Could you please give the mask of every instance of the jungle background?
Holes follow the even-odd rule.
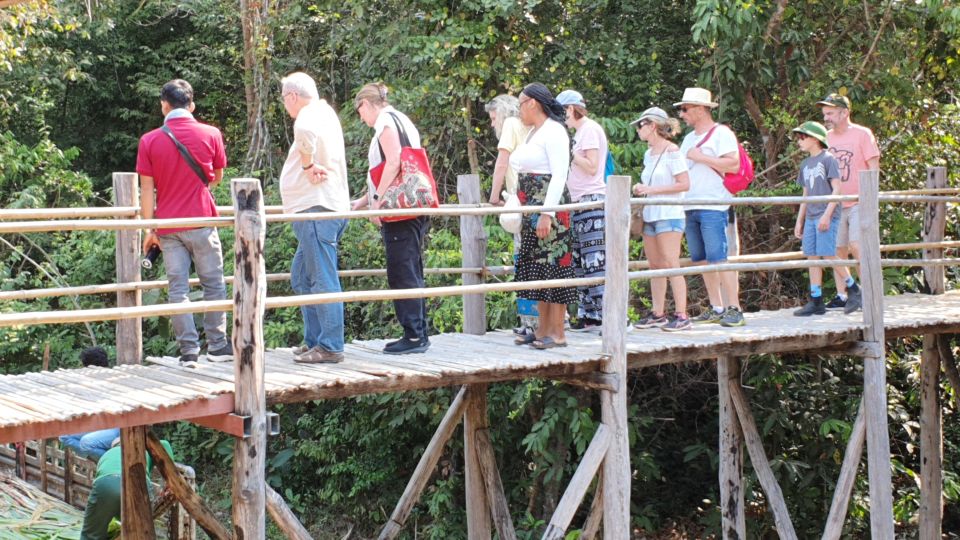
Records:
[[[195,87],[198,118],[223,130],[231,163],[226,176],[261,177],[270,205],[279,203],[277,174],[291,138],[291,123],[280,102],[279,77],[300,69],[316,78],[322,95],[339,111],[347,142],[351,192],[362,191],[369,132],[351,108],[352,96],[364,82],[386,81],[393,103],[416,120],[444,195],[453,202],[457,173],[479,172],[487,195],[497,146],[482,105],[494,96],[539,80],[555,91],[577,88],[606,130],[623,174],[638,175],[644,149],[628,123],[651,104],[669,108],[687,86],[708,86],[722,101],[717,117],[733,127],[764,173],[750,189],[755,195],[794,194],[797,156],[788,131],[806,119],[821,119],[814,102],[836,90],[852,98],[854,121],[872,127],[883,150],[881,189],[922,188],[927,165],[945,165],[955,187],[960,149],[956,87],[960,76],[960,9],[945,1],[633,0],[335,0],[89,0],[26,2],[0,11],[0,207],[19,208],[110,205],[112,171],[133,171],[139,135],[160,125],[159,87],[170,78],[186,78]],[[369,537],[384,523],[453,394],[451,389],[281,406],[282,434],[269,442],[268,479],[318,538]],[[633,479],[632,519],[638,537],[701,538],[717,533],[717,398],[713,364],[693,363],[632,372],[629,382]],[[746,360],[742,377],[800,537],[820,536],[861,389],[862,366],[851,358],[761,357]],[[597,399],[588,392],[542,380],[491,387],[492,436],[514,519],[522,538],[538,538],[599,420]],[[0,238],[0,290],[114,282],[112,233],[8,234]],[[918,485],[919,340],[904,340],[888,350],[889,413],[897,526],[905,538],[915,536]],[[113,349],[113,323],[0,329],[0,372],[38,371],[43,349],[50,345],[54,368],[78,366],[79,350],[94,343]],[[408,538],[448,539],[464,537],[462,442],[455,437],[404,535]],[[201,494],[228,519],[231,437],[181,422],[162,428],[183,461],[197,467]],[[744,253],[796,250],[793,206],[740,210],[741,239]],[[960,436],[955,389],[943,384],[945,532],[960,532]],[[765,272],[742,275],[743,298],[747,311],[798,305],[807,291],[803,272]],[[378,234],[369,222],[352,221],[341,246],[341,268],[377,268],[385,264]],[[389,303],[346,304],[348,340],[397,335]],[[460,264],[458,221],[436,219],[426,248],[428,266]],[[917,205],[882,211],[882,243],[917,241],[923,210]],[[298,345],[302,334],[298,310],[268,311],[264,334],[270,347]],[[1,312],[108,307],[116,300],[107,295],[0,303]],[[296,244],[288,225],[268,229],[267,271],[287,272]],[[747,495],[751,538],[772,537],[772,518],[748,465]],[[459,298],[436,298],[428,307],[434,332],[458,331],[462,323]],[[146,319],[143,324],[146,354],[176,353],[168,319]],[[857,539],[868,535],[867,488],[860,475],[844,534]],[[489,328],[511,327],[516,319],[512,295],[488,295]],[[922,290],[920,270],[887,268],[887,292]],[[490,264],[510,263],[510,238],[489,218]],[[344,289],[386,288],[382,279],[344,279]],[[642,310],[647,284],[635,283],[631,310]],[[430,276],[428,285],[456,284],[455,277]],[[145,303],[164,303],[162,291],[144,293]],[[957,238],[957,216],[950,213],[947,237]],[[227,185],[214,191],[220,204],[230,204]],[[700,280],[692,278],[690,296],[696,311]],[[270,285],[270,295],[293,294],[283,283]],[[223,245],[232,246],[232,231],[222,229]]]

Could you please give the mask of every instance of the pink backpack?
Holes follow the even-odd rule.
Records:
[[[727,191],[734,195],[746,189],[751,184],[755,177],[754,166],[752,161],[749,155],[740,143],[737,141],[739,160],[739,171],[723,174],[723,184]],[[715,124],[701,141],[696,146],[697,148],[706,143],[711,136],[713,132],[719,124]]]

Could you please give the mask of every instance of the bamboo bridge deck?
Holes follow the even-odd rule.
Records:
[[[0,376],[0,443],[48,437],[94,429],[131,426],[177,420],[203,421],[233,412],[234,372],[232,363],[199,362],[194,368],[181,367],[176,357],[146,358],[149,364],[67,370]],[[567,332],[569,347],[541,351],[514,345],[508,331],[494,331],[483,335],[445,334],[432,337],[429,352],[420,355],[394,356],[382,354],[383,340],[348,343],[343,364],[295,365],[290,348],[266,352],[266,397],[270,404],[339,398],[384,392],[418,390],[473,383],[501,382],[536,377],[558,379],[582,377],[597,373],[603,357],[601,336],[592,332]],[[749,313],[747,327],[699,326],[688,332],[668,333],[656,329],[631,331],[627,336],[628,367],[634,369],[675,362],[711,359],[719,356],[793,352],[840,351],[862,339],[863,324],[861,314],[844,315],[840,312],[804,319],[791,316],[792,309]],[[935,296],[911,294],[885,297],[884,318],[887,338],[911,335],[960,332],[960,291]]]

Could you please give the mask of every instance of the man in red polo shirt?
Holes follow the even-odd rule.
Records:
[[[176,79],[165,84],[161,89],[160,102],[165,128],[154,129],[143,136],[139,144],[136,169],[140,176],[141,194],[141,215],[143,219],[164,218],[217,217],[218,213],[210,190],[221,181],[226,161],[223,138],[219,130],[193,119],[193,89],[187,81]],[[146,231],[142,247],[145,253],[154,245],[160,246],[169,283],[168,298],[171,303],[188,302],[190,268],[192,263],[202,286],[205,300],[221,300],[226,298],[221,244],[215,227],[198,228],[171,228]],[[232,346],[226,335],[226,318],[223,312],[204,313],[203,322],[207,343],[207,358],[216,362],[232,359]],[[174,315],[172,319],[182,363],[189,364],[197,361],[200,350],[199,337],[192,314]],[[174,138],[181,144],[193,163],[178,148]]]

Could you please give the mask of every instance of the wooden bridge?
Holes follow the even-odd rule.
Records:
[[[833,314],[799,321],[787,310],[748,314],[748,326],[739,328],[701,327],[681,333],[628,329],[626,317],[629,280],[730,269],[741,271],[797,269],[816,264],[786,256],[672,270],[628,271],[629,177],[611,177],[607,202],[607,263],[604,333],[569,332],[567,348],[544,351],[515,346],[508,331],[486,332],[483,293],[595,283],[605,278],[548,282],[483,284],[486,245],[480,217],[503,210],[479,207],[479,183],[469,175],[460,178],[458,189],[462,206],[419,212],[426,214],[460,214],[464,251],[463,286],[267,298],[263,250],[265,224],[304,218],[266,213],[257,179],[233,180],[235,217],[197,220],[139,220],[135,218],[136,174],[116,173],[114,179],[117,209],[73,212],[96,220],[0,222],[0,231],[117,229],[117,284],[87,287],[91,292],[117,291],[119,307],[112,309],[0,314],[0,326],[118,320],[118,366],[0,376],[0,443],[121,426],[126,472],[142,465],[144,448],[156,445],[147,427],[152,424],[184,419],[236,435],[232,535],[169,466],[160,468],[181,504],[213,538],[263,538],[266,510],[291,538],[310,538],[292,513],[264,481],[265,440],[271,430],[270,404],[462,385],[379,538],[393,538],[400,532],[458,423],[464,422],[468,538],[516,538],[488,434],[486,385],[530,378],[554,379],[600,391],[603,420],[543,536],[562,538],[602,466],[603,470],[581,539],[592,537],[602,527],[604,538],[629,538],[630,479],[625,371],[667,363],[717,359],[721,408],[720,479],[724,539],[745,537],[741,447],[745,446],[771,508],[780,538],[797,538],[783,496],[768,462],[739,377],[739,357],[777,353],[838,354],[864,358],[864,399],[852,433],[823,538],[839,538],[863,446],[867,444],[872,537],[894,539],[889,441],[886,422],[885,341],[903,336],[924,335],[922,453],[921,538],[938,538],[942,513],[939,399],[936,391],[942,350],[935,335],[960,332],[960,293],[883,297],[882,265],[923,265],[931,293],[944,292],[943,266],[959,262],[942,258],[942,250],[956,243],[942,242],[946,202],[958,199],[942,196],[946,171],[937,168],[928,175],[929,192],[879,195],[876,172],[866,173],[861,182],[863,315]],[[428,353],[406,357],[384,356],[380,340],[348,343],[343,364],[295,365],[289,349],[263,350],[262,319],[265,309],[325,302],[366,301],[463,294],[466,333],[434,336]],[[140,306],[139,229],[161,224],[235,226],[237,259],[233,301]],[[194,367],[182,367],[176,358],[142,358],[141,317],[220,310],[234,311],[233,341],[238,360],[227,364],[201,361]],[[928,203],[924,242],[904,249],[925,249],[924,260],[882,259],[877,225],[879,201]],[[143,477],[124,474],[123,530],[131,538],[154,539]],[[845,199],[849,197],[737,199],[736,204],[797,204],[803,201]],[[69,212],[0,211],[0,219],[71,217]],[[350,218],[402,214],[399,210],[345,213]]]

